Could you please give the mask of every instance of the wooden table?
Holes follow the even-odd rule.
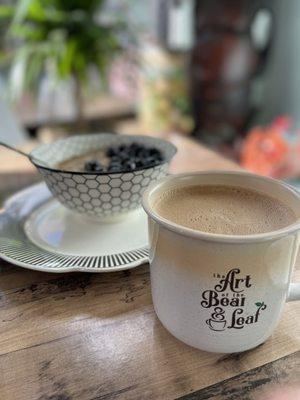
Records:
[[[127,272],[100,274],[76,273],[60,275],[49,274],[22,269],[0,261],[0,400],[61,400],[176,399],[254,399],[274,384],[292,384],[300,381],[300,302],[289,303],[285,307],[282,319],[273,336],[264,345],[245,353],[225,355],[202,352],[187,346],[170,335],[162,326],[155,315],[151,301],[148,264]],[[179,147],[179,151],[172,165],[172,172],[211,169],[238,169],[236,165],[186,139],[174,134],[167,137]],[[5,172],[0,173],[0,191],[3,195],[36,178],[29,164],[16,156],[0,151],[0,160],[6,160]],[[295,278],[300,279],[300,269],[295,272]]]

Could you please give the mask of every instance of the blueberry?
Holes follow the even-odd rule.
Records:
[[[119,161],[113,161],[109,163],[109,166],[121,167],[122,165],[123,164]]]
[[[84,171],[87,172],[103,172],[104,170],[103,166],[96,160],[89,160],[91,161],[87,161],[84,166]]]
[[[112,147],[109,147],[106,151],[106,156],[109,157],[114,157],[116,154],[116,149]]]
[[[108,167],[108,172],[121,172],[122,170],[122,166],[119,164],[110,164]]]
[[[140,168],[144,166],[144,161],[138,158],[137,158],[135,162],[136,164],[136,168]]]
[[[163,160],[164,159],[160,156],[151,156],[153,157],[149,157],[149,164],[150,162],[152,166],[155,166],[160,164]]]
[[[161,153],[158,149],[154,148],[149,148],[148,151],[149,155],[153,156],[157,156],[162,154]]]
[[[152,157],[149,157],[145,158],[144,162],[147,167],[152,165],[155,164],[155,159]]]
[[[136,167],[136,163],[132,160],[130,160],[123,164],[124,169],[127,170],[133,171]]]
[[[145,150],[145,148],[141,146],[137,148],[135,152],[136,155],[140,157],[141,157],[143,153]]]
[[[136,156],[140,153],[139,152],[144,148],[142,147],[138,144],[136,143],[132,143],[134,144],[130,145],[129,150],[129,154],[132,155]]]
[[[112,156],[114,157],[111,157],[110,162],[110,164],[114,164],[115,163],[120,164],[120,157],[116,156]]]
[[[142,153],[142,155],[146,158],[152,155],[150,153],[149,150],[149,149],[144,149]]]
[[[131,161],[135,161],[135,157],[134,157],[126,156],[128,157],[124,157],[121,161],[122,165],[124,165],[131,162]]]
[[[135,143],[132,143],[129,147],[130,151],[135,151],[140,148],[140,145],[134,142]]]
[[[124,151],[120,153],[119,154],[118,156],[121,162],[125,162],[129,160],[130,159],[130,155],[125,151]]]
[[[154,147],[148,148],[136,142],[134,142],[129,145],[123,144],[116,147],[109,147],[106,152],[106,154],[110,159],[108,170],[110,172],[121,172],[126,170],[132,171],[137,168],[147,167],[156,165],[164,159],[160,150]]]

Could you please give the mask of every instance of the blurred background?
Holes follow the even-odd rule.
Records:
[[[236,161],[245,168],[254,172],[297,182],[300,175],[300,67],[299,37],[300,29],[300,2],[296,0],[283,1],[277,0],[153,0],[149,1],[129,0],[1,0],[0,12],[0,140],[19,146],[30,143],[47,142],[75,133],[107,131],[126,133],[178,132],[210,147]]]

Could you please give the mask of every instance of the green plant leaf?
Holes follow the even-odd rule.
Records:
[[[14,97],[26,88],[36,89],[40,77],[46,70],[50,62],[53,78],[57,80],[69,78],[71,76],[75,77],[77,82],[84,84],[87,80],[88,74],[91,67],[96,67],[99,74],[103,77],[109,64],[115,55],[121,51],[121,43],[122,33],[129,30],[123,15],[115,16],[109,22],[101,17],[101,9],[107,0],[42,0],[18,0],[15,7],[6,8],[0,5],[0,17],[10,25],[9,38],[13,40],[16,45],[14,49],[14,59],[11,69],[11,87]]]
[[[10,21],[14,14],[14,8],[10,6],[1,5],[0,8],[0,20],[5,20]]]

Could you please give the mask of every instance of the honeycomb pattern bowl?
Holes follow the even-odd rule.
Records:
[[[169,163],[176,152],[176,147],[167,141],[146,136],[127,136],[105,133],[74,136],[59,140],[51,144],[45,144],[38,147],[31,152],[31,160],[42,175],[49,189],[62,205],[78,213],[93,217],[104,218],[115,216],[120,216],[139,207],[141,202],[141,196],[148,185],[166,175]],[[145,168],[138,168],[132,172],[106,172],[100,173],[67,171],[58,169],[56,165],[63,161],[98,149],[125,144],[127,145],[134,142],[149,147],[154,147],[160,150],[164,156],[164,160],[159,165]],[[44,163],[37,162],[37,159]]]

